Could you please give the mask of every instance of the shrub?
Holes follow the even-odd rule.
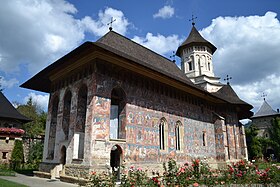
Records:
[[[11,159],[12,169],[20,169],[22,164],[24,161],[23,145],[21,140],[15,140],[14,147],[12,152]]]
[[[144,186],[155,187],[174,187],[199,186],[201,183],[205,186],[215,186],[236,184],[241,185],[262,184],[265,186],[278,186],[280,182],[280,167],[275,164],[270,165],[265,169],[259,169],[258,166],[252,163],[241,160],[228,166],[228,169],[218,170],[214,170],[209,167],[207,163],[198,159],[193,160],[190,164],[187,162],[181,166],[177,165],[176,161],[171,158],[168,162],[163,164],[164,172],[162,176],[153,174],[153,177],[148,177],[146,171],[144,171],[140,168],[131,167],[127,170],[124,168],[122,169],[123,173],[121,179],[120,187],[140,187]],[[98,175],[94,173],[92,182],[92,186],[101,186],[110,187],[115,185],[116,178],[111,174],[102,174]]]
[[[29,169],[33,169],[37,170],[39,168],[39,164],[42,160],[43,154],[43,143],[39,142],[32,142],[30,146],[30,148],[27,160],[27,166]]]

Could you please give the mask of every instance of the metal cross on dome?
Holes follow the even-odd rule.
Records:
[[[268,94],[262,93],[261,97],[265,100],[265,98],[267,95]]]
[[[195,21],[194,20],[198,18],[193,16],[195,15],[192,15],[192,18],[188,20],[191,21],[192,21],[192,25],[194,26],[195,25]]]
[[[114,17],[111,17],[111,21],[108,23],[106,24],[109,25],[110,25],[109,30],[112,31],[113,30],[112,26],[113,22],[115,22],[117,20],[112,18]]]
[[[224,81],[227,81],[227,85],[229,85],[231,83],[228,81],[232,79],[233,78],[228,76],[230,75],[226,75],[226,79],[225,77]]]

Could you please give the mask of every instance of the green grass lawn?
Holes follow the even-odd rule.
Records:
[[[0,178],[0,187],[28,187],[28,186],[13,182],[6,180]]]
[[[15,176],[15,172],[11,170],[7,169],[1,169],[0,167],[0,176]]]

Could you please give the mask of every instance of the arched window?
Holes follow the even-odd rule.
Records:
[[[111,99],[110,118],[110,138],[113,139],[125,139],[126,137],[125,125],[126,113],[125,111],[126,99],[124,91],[120,88],[114,88],[111,93]]]
[[[68,140],[69,129],[70,119],[71,103],[71,99],[72,95],[70,91],[67,91],[64,97],[63,115],[62,128],[65,135],[65,140]]]
[[[193,70],[193,68],[192,61],[190,61],[189,63],[188,61],[189,71]]]
[[[52,100],[51,111],[51,119],[49,131],[48,146],[48,150],[47,159],[51,159],[51,161],[54,157],[55,144],[56,136],[57,117],[58,111],[58,106],[59,102],[58,97],[54,97],[53,102]]]
[[[206,133],[207,132],[203,131],[202,138],[202,142],[203,146],[206,146]]]
[[[167,123],[165,119],[166,118],[162,118],[160,121],[159,128],[159,138],[160,150],[165,150],[167,149],[168,135],[167,137],[168,133],[168,128]]]
[[[177,121],[175,127],[175,137],[176,143],[175,141],[176,145],[175,146],[176,150],[182,150],[183,142],[183,127],[181,122],[179,121]]]
[[[184,128],[181,122],[182,121],[177,121],[175,125],[175,147],[177,151],[182,151],[183,149],[184,144],[183,140],[184,134]]]
[[[85,132],[86,117],[87,105],[87,88],[84,84],[83,86],[81,86],[78,92],[78,96],[77,113],[76,124],[75,128],[74,141],[74,158],[83,159],[84,157],[84,150]]]

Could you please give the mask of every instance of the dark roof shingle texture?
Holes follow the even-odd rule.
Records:
[[[227,85],[225,85],[215,93],[212,93],[215,95],[229,102],[229,103],[236,104],[245,104],[245,105],[249,104],[240,99],[233,89],[228,83]]]
[[[185,41],[180,45],[176,53],[176,55],[180,56],[180,52],[182,49],[187,47],[196,45],[201,46],[208,46],[212,51],[213,54],[215,52],[217,48],[211,43],[202,37],[195,27],[193,26],[191,31],[189,35]]]
[[[17,111],[7,99],[1,91],[0,94],[0,118],[5,118],[18,120],[25,123],[31,121],[30,119],[24,116]]]
[[[106,48],[106,49],[111,51],[116,49],[115,53],[121,56],[123,56],[127,58],[132,58],[131,60],[135,61],[140,64],[147,67],[176,79],[179,79],[184,81],[191,85],[193,85],[193,84],[186,76],[177,66],[175,63],[143,46],[113,31],[111,31],[95,42],[95,44],[99,45],[101,44],[100,48],[101,47]]]
[[[264,101],[260,108],[252,117],[253,118],[260,117],[269,116],[276,115],[280,115],[279,113],[272,109],[272,108],[264,99]]]

